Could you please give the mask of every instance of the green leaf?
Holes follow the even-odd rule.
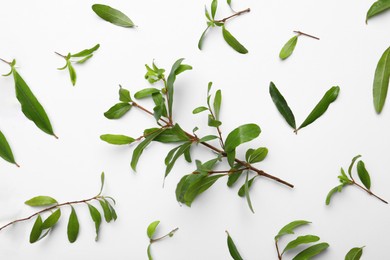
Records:
[[[367,170],[366,169],[365,165],[363,161],[359,161],[357,164],[357,171],[359,178],[365,187],[366,187],[369,191],[371,187],[371,183],[370,176]]]
[[[77,76],[74,68],[70,61],[70,60],[67,61],[68,65],[67,65],[69,72],[70,78],[73,86],[75,86],[77,78]]]
[[[217,0],[213,0],[211,6],[211,11],[212,19],[216,18],[215,17],[216,12],[217,10],[218,2]]]
[[[221,121],[215,120],[213,116],[210,114],[209,113],[208,120],[208,126],[215,127],[219,127],[222,123]]]
[[[8,162],[12,163],[18,166],[18,165],[15,160],[14,157],[13,153],[9,144],[3,133],[0,130],[0,157],[1,157]]]
[[[99,202],[103,210],[105,220],[107,223],[111,222],[112,218],[113,220],[112,213],[109,206],[107,201],[103,200],[99,200]]]
[[[230,152],[235,150],[238,146],[242,144],[250,141],[256,138],[260,135],[261,131],[260,127],[258,125],[254,124],[247,124],[240,126],[232,131],[233,132],[230,132],[225,141],[225,152]]]
[[[41,227],[43,229],[41,230],[48,229],[49,229],[53,227],[58,221],[61,216],[61,211],[59,208],[51,214],[43,223]]]
[[[195,114],[197,114],[204,111],[208,110],[208,108],[203,106],[199,107],[198,107],[194,109],[192,113]]]
[[[229,233],[226,230],[227,236],[227,241],[229,252],[231,256],[234,260],[243,260],[243,259],[240,254],[236,246]]]
[[[222,29],[223,37],[225,40],[233,49],[242,54],[244,54],[248,53],[248,51],[233,35],[227,30],[226,30],[225,26],[222,26]]]
[[[147,235],[151,240],[155,232],[158,225],[159,225],[160,221],[156,221],[152,222],[148,227],[147,230]]]
[[[151,244],[149,244],[147,250],[148,260],[153,260],[153,258],[151,254]]]
[[[95,46],[89,49],[85,49],[75,54],[72,54],[71,57],[82,57],[89,56],[98,49],[99,49],[100,45],[101,44],[96,44]]]
[[[386,50],[382,55],[377,65],[374,78],[373,87],[373,94],[374,106],[377,113],[380,114],[384,106],[386,99],[389,85],[390,71],[390,47],[386,49]],[[388,0],[389,4],[390,6],[390,0],[389,2]]]
[[[198,49],[201,50],[202,50],[203,46],[204,39],[208,30],[209,30],[210,26],[208,26],[204,31],[201,36],[198,42]]]
[[[245,182],[241,187],[238,192],[238,194],[240,197],[244,197],[245,195],[246,184],[247,186],[248,184],[248,190],[250,189],[252,185],[254,180],[257,176],[256,176],[252,178],[248,181],[248,183]]]
[[[165,159],[165,163],[167,167],[166,166],[165,177],[167,177],[168,176],[178,158],[179,158],[188,150],[189,150],[192,144],[192,142],[187,142],[175,148],[170,151]]]
[[[34,243],[38,241],[42,233],[42,219],[40,215],[38,215],[34,224],[31,231],[30,236],[30,240],[29,238],[30,243]]]
[[[124,145],[129,144],[135,141],[135,139],[134,138],[123,135],[106,134],[100,136],[100,139],[110,144],[119,145]]]
[[[91,54],[87,56],[80,60],[76,61],[77,64],[83,64],[84,63],[88,60],[93,57],[93,54]]]
[[[275,237],[275,239],[277,242],[279,238],[285,235],[290,234],[294,234],[293,230],[300,226],[305,225],[311,223],[311,222],[303,220],[296,220],[284,226],[278,233]]]
[[[231,0],[227,0],[227,3],[230,7],[231,5]]]
[[[119,100],[122,102],[126,102],[124,103],[128,102],[126,103],[132,102],[131,96],[129,90],[128,90],[124,88],[123,89],[121,85],[120,84],[119,95]]]
[[[50,135],[56,136],[53,131],[52,126],[48,117],[44,109],[32,92],[26,83],[20,75],[15,68],[12,68],[14,79],[15,80],[16,96],[20,103],[22,108],[22,112],[24,113],[27,118],[34,122],[37,126],[39,128],[44,132]]]
[[[182,140],[184,140],[189,141],[190,139],[183,129],[181,128],[179,124],[175,124],[171,129],[174,134]]]
[[[123,27],[134,27],[134,23],[132,22],[130,18],[120,11],[109,6],[100,4],[95,4],[92,6],[92,10],[101,18],[115,25]]]
[[[79,223],[77,215],[72,205],[71,207],[71,212],[68,223],[67,228],[67,233],[68,239],[70,243],[74,243],[77,239],[79,231]]]
[[[311,124],[326,112],[330,104],[334,102],[337,99],[340,89],[338,86],[334,86],[326,92],[322,99],[320,101],[315,107],[305,120],[297,130],[297,131]]]
[[[220,110],[221,106],[222,98],[221,90],[217,90],[215,95],[214,102],[213,107],[214,105],[214,111],[216,120],[219,120]]]
[[[131,108],[133,106],[128,103],[118,103],[113,106],[106,112],[104,114],[105,117],[109,119],[118,119],[125,115]]]
[[[155,88],[146,88],[144,89],[139,91],[135,93],[134,97],[137,99],[140,99],[151,96],[153,95],[151,94],[158,93],[161,91]]]
[[[242,166],[238,165],[235,165],[235,166],[231,168],[231,172],[234,172],[229,174],[227,185],[228,187],[232,187],[237,181],[242,174],[242,170],[240,171],[236,171]]]
[[[25,201],[25,204],[34,207],[49,206],[54,204],[58,204],[58,203],[54,198],[47,196],[38,196],[34,197],[29,200]]]
[[[350,165],[348,169],[349,176],[352,178],[352,170],[354,163],[355,165],[356,160],[360,158],[361,156],[362,155],[359,155],[355,156],[352,160]]]
[[[217,139],[220,137],[213,135],[208,135],[206,136],[205,136],[199,139],[199,143],[206,142]]]
[[[146,137],[135,149],[133,152],[131,163],[131,166],[134,171],[136,171],[136,167],[138,163],[138,161],[143,152],[143,151],[153,140],[155,138],[163,132],[164,132],[165,129],[160,129],[156,131],[147,136]]]
[[[296,46],[298,40],[298,36],[297,35],[288,40],[288,42],[284,45],[279,54],[280,59],[284,60],[288,58],[293,52]]]
[[[360,260],[361,257],[363,252],[363,247],[356,247],[354,248],[353,248],[349,251],[345,257],[345,260]]]
[[[319,241],[321,239],[317,236],[311,235],[306,235],[304,236],[300,236],[298,237],[294,240],[289,242],[284,249],[282,253],[283,254],[288,251],[297,247],[300,245],[305,244],[307,244]]]
[[[306,260],[310,259],[315,256],[319,254],[329,247],[329,244],[327,243],[318,243],[320,244],[313,245],[302,251],[293,258],[293,260]]]
[[[326,205],[329,205],[332,197],[336,192],[341,192],[343,187],[346,185],[342,184],[340,185],[339,185],[335,187],[331,190],[329,192],[326,198]]]
[[[100,189],[98,194],[99,196],[102,192],[104,187],[105,179],[105,175],[103,171],[101,174],[101,184]]]
[[[374,2],[368,11],[366,17],[366,22],[367,24],[368,19],[372,18],[372,17],[377,15],[385,11],[390,8],[390,1],[388,0],[379,0],[375,2]]]
[[[88,204],[89,211],[93,221],[94,221],[95,225],[96,232],[96,236],[95,241],[98,241],[98,237],[100,228],[101,222],[102,221],[100,212],[95,207],[90,204]]]
[[[117,218],[116,210],[115,212],[115,210],[110,203],[106,200],[105,201],[109,207],[111,212],[112,218],[115,222]]]
[[[212,22],[211,16],[210,15],[208,11],[206,5],[205,8],[205,15],[207,19],[211,22]]]
[[[184,195],[184,201],[183,201],[187,206],[191,207],[192,202],[196,199],[195,198],[208,189],[220,178],[225,176],[221,174],[222,175],[218,175],[204,176],[196,181],[191,183],[188,188],[188,189]]]
[[[234,150],[226,153],[228,154],[226,156],[229,164],[232,168],[234,165],[235,160],[236,158],[236,151]]]
[[[247,172],[246,177],[245,183],[244,186],[244,192],[247,202],[247,203],[249,207],[253,214],[254,213],[255,213],[253,209],[253,208],[250,197],[249,191],[249,187],[250,187],[248,179],[249,177],[249,172]],[[253,181],[253,180],[255,178],[251,179],[253,183]]]
[[[269,91],[269,92],[274,103],[280,113],[284,118],[289,125],[294,129],[296,129],[296,124],[294,115],[287,103],[285,99],[279,91],[273,82],[270,82]]]
[[[268,149],[264,147],[261,147],[255,150],[248,156],[247,161],[248,162],[251,164],[256,163],[263,161],[266,157],[268,153]]]

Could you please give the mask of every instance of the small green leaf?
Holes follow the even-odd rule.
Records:
[[[0,157],[1,157],[5,160],[18,166],[18,165],[15,161],[13,153],[9,144],[3,133],[0,130]]]
[[[353,248],[349,251],[345,257],[345,260],[360,260],[361,257],[363,252],[363,247],[356,247],[354,248]]]
[[[105,181],[105,175],[103,171],[101,174],[101,184],[100,189],[98,194],[99,196],[102,192],[104,187]]]
[[[350,165],[348,169],[349,176],[352,178],[352,170],[354,163],[355,165],[356,160],[360,158],[361,156],[362,155],[359,155],[355,156],[352,160]]]
[[[279,54],[280,59],[284,60],[288,58],[293,52],[296,46],[298,40],[298,36],[297,35],[293,37],[284,45]]]
[[[268,153],[268,149],[264,147],[260,147],[252,152],[250,156],[248,157],[247,162],[251,163],[249,164],[257,163],[263,161],[266,157]]]
[[[95,225],[96,232],[96,236],[95,241],[98,241],[99,232],[102,219],[101,220],[101,215],[99,211],[95,207],[90,204],[88,204],[89,211],[93,221],[94,221]]]
[[[71,208],[71,212],[68,223],[67,230],[68,239],[70,243],[74,243],[77,239],[79,231],[79,223],[77,215],[72,205]]]
[[[249,207],[253,214],[254,213],[255,213],[253,209],[253,208],[250,197],[249,190],[250,185],[248,180],[249,176],[249,172],[247,172],[246,177],[245,183],[244,186],[244,192],[247,202],[247,203]],[[254,178],[251,179],[253,183],[253,180]]]
[[[211,16],[210,15],[208,11],[206,5],[205,8],[205,15],[207,19],[211,22],[212,22]]]
[[[113,106],[106,112],[104,114],[105,117],[109,119],[118,119],[122,117],[131,109],[132,105],[131,105],[128,103],[118,103]]]
[[[153,258],[151,254],[151,244],[149,244],[147,250],[148,260],[153,260]]]
[[[329,205],[332,197],[336,192],[341,192],[343,187],[346,185],[342,184],[340,185],[339,185],[335,187],[331,190],[329,192],[326,198],[326,205]]]
[[[284,249],[282,253],[283,254],[288,251],[297,247],[300,245],[305,244],[307,244],[319,241],[321,239],[317,236],[310,235],[306,235],[304,236],[300,236],[298,237],[294,240],[289,242]]]
[[[229,251],[229,252],[231,256],[234,260],[243,260],[243,259],[240,254],[236,246],[229,233],[226,230],[227,236],[227,243]]]
[[[390,47],[386,49],[386,50],[382,55],[379,61],[378,62],[375,73],[373,85],[373,94],[374,106],[377,113],[380,114],[384,106],[386,99],[389,85],[390,71]],[[388,1],[389,3],[389,7],[390,5],[390,1]]]
[[[48,229],[49,229],[53,227],[58,221],[61,216],[61,211],[59,208],[51,214],[43,223],[41,227],[43,229],[41,230]]]
[[[146,88],[144,89],[139,91],[135,93],[134,97],[137,99],[140,99],[148,97],[155,93],[159,93],[161,91],[155,88]]]
[[[294,115],[287,103],[285,99],[279,91],[273,82],[270,82],[269,91],[269,92],[274,103],[280,113],[284,118],[289,125],[294,129],[296,129],[296,124]]]
[[[290,234],[294,234],[293,230],[300,226],[305,225],[311,223],[311,222],[303,220],[296,220],[284,226],[278,233],[275,237],[275,239],[277,242],[279,238],[285,235]]]
[[[217,10],[218,2],[217,0],[213,0],[211,6],[211,11],[212,19],[216,18],[215,17],[216,12]]]
[[[31,231],[30,236],[30,240],[29,238],[30,243],[34,243],[38,241],[42,233],[42,219],[40,215],[38,215],[34,224]]]
[[[110,134],[100,135],[100,139],[110,144],[119,145],[123,145],[130,144],[136,140],[134,138],[123,135],[116,135]]]
[[[93,57],[93,54],[91,54],[87,56],[80,60],[76,61],[77,64],[83,64],[84,63],[88,60]]]
[[[208,135],[206,136],[205,136],[199,139],[199,143],[206,142],[217,139],[220,137],[213,135]]]
[[[95,4],[92,6],[92,10],[101,18],[115,25],[123,27],[134,27],[134,23],[132,22],[130,18],[120,11],[109,6],[100,4]]]
[[[116,211],[115,210],[111,204],[106,200],[105,201],[109,207],[109,208],[111,212],[112,218],[115,222],[117,218],[117,216]]]
[[[337,99],[340,89],[338,86],[334,86],[326,92],[322,99],[320,101],[315,107],[305,120],[297,130],[297,131],[311,124],[312,123],[324,114],[327,110],[330,104],[334,102]]]
[[[159,225],[160,221],[156,221],[152,222],[148,227],[147,230],[147,235],[151,240],[155,232],[158,225]]]
[[[124,88],[123,89],[121,85],[118,86],[120,86],[119,93],[119,100],[122,102],[126,102],[124,103],[128,102],[126,103],[132,102],[131,96],[129,90],[128,90]]]
[[[197,114],[204,111],[208,110],[208,108],[203,106],[199,107],[198,107],[194,109],[192,113],[195,114]]]
[[[302,251],[293,258],[293,260],[306,260],[310,259],[315,256],[319,254],[325,250],[329,247],[329,244],[327,243],[318,243],[320,244],[313,245]]]
[[[215,120],[213,116],[211,115],[209,115],[208,118],[208,126],[213,127],[219,127],[222,123],[221,121]]]
[[[365,165],[363,161],[359,161],[357,164],[357,171],[359,178],[365,187],[366,187],[369,191],[371,187],[371,183],[370,176],[367,170],[366,169]]]
[[[366,17],[366,22],[367,24],[368,19],[372,18],[372,17],[377,15],[389,9],[390,9],[390,1],[388,0],[379,0],[375,2],[374,2],[368,11]]]
[[[75,86],[77,78],[77,76],[74,68],[70,61],[70,60],[67,61],[68,65],[68,67],[67,65],[69,72],[71,81],[73,86]]]
[[[241,187],[238,192],[238,194],[240,197],[244,197],[245,195],[245,187],[247,183],[245,182]],[[256,176],[252,178],[248,181],[248,190],[250,189],[252,185],[254,180],[257,176]]]
[[[209,30],[210,26],[208,26],[204,31],[201,36],[198,42],[198,49],[201,50],[202,50],[203,46],[204,39],[208,30]]]
[[[242,174],[242,170],[240,171],[236,171],[241,167],[238,165],[236,166],[235,166],[229,170],[233,173],[229,173],[229,175],[227,185],[228,187],[232,187],[237,181]]]
[[[72,54],[71,57],[85,57],[90,55],[98,49],[99,49],[100,45],[101,44],[96,44],[95,46],[89,49],[85,49],[75,54]]]
[[[223,37],[225,40],[233,49],[242,54],[244,54],[248,53],[248,51],[233,35],[227,30],[226,30],[225,26],[222,26]]]
[[[112,213],[109,206],[107,201],[103,200],[99,200],[99,202],[103,210],[105,220],[107,223],[111,222],[112,218],[113,220]]]
[[[216,120],[219,120],[220,110],[221,106],[222,98],[221,90],[217,90],[215,95],[214,102],[213,107],[214,105],[214,111]]]
[[[54,204],[58,204],[58,203],[54,198],[47,196],[38,196],[24,202],[26,203],[24,204],[34,207],[49,206]]]
[[[247,124],[240,126],[232,131],[233,132],[230,132],[225,141],[225,152],[230,152],[235,150],[238,146],[242,144],[250,141],[256,138],[260,135],[261,131],[260,127],[258,125],[254,124]]]

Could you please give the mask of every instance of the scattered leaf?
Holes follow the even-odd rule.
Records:
[[[100,135],[100,139],[110,144],[119,145],[123,145],[130,144],[135,141],[135,139],[131,137],[123,135],[116,135],[110,134]]]
[[[377,113],[379,114],[381,113],[385,103],[387,95],[389,85],[390,71],[390,47],[386,49],[386,50],[382,55],[377,65],[374,78],[373,87],[373,92],[374,106]],[[390,0],[389,2],[388,0],[389,4],[390,6]]]
[[[227,30],[226,30],[225,26],[222,26],[222,29],[223,37],[225,40],[233,49],[242,54],[244,54],[248,53],[248,51],[233,35]]]
[[[227,236],[227,241],[228,247],[231,257],[235,260],[243,260],[243,259],[240,254],[236,246],[229,233],[226,230]]]
[[[288,234],[294,234],[294,229],[295,229],[300,226],[310,224],[308,223],[312,223],[311,222],[303,220],[296,220],[284,226],[278,233],[275,237],[276,242],[281,237]]]
[[[390,1],[388,0],[379,0],[375,2],[374,2],[368,11],[366,17],[366,24],[368,20],[374,16],[375,16],[389,9],[390,9]]]
[[[302,251],[292,259],[295,260],[306,260],[311,258],[319,254],[325,250],[329,247],[329,244],[327,243],[318,243],[320,244],[313,245]]]
[[[345,257],[345,260],[360,260],[361,257],[363,252],[363,247],[356,247],[354,248],[353,248],[349,251]]]
[[[294,36],[284,45],[279,54],[280,59],[284,60],[288,58],[293,52],[296,46],[298,39],[298,35]]]
[[[284,118],[289,125],[294,129],[296,129],[296,124],[294,115],[287,103],[286,101],[273,82],[270,82],[269,91],[269,92],[274,103],[280,113]]]
[[[58,204],[58,203],[54,198],[47,196],[38,196],[24,202],[26,203],[24,204],[34,207],[49,206],[54,204]]]
[[[134,24],[130,18],[120,11],[109,6],[100,4],[95,4],[92,6],[92,10],[101,18],[115,25],[117,25],[123,27],[134,27]]]

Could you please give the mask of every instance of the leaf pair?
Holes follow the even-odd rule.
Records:
[[[6,138],[2,132],[0,130],[0,157],[4,159],[4,160],[13,164],[14,164],[19,167],[19,166],[16,162],[11,148]]]
[[[121,84],[119,90],[119,103],[117,103],[104,113],[104,116],[109,119],[119,119],[125,115],[132,107],[132,102],[133,102],[131,98],[130,93],[127,89],[122,88]]]
[[[330,104],[334,102],[337,99],[340,89],[337,85],[328,90],[323,97],[299,127],[296,126],[295,118],[293,113],[287,103],[285,99],[276,87],[272,81],[270,84],[269,91],[271,97],[275,105],[280,113],[284,118],[289,125],[293,128],[295,133],[296,133],[301,129],[309,125],[315,121],[324,114],[327,110]]]
[[[390,9],[390,0],[379,0],[375,2],[374,2],[368,11],[366,15],[366,23],[367,23],[369,19],[381,13],[386,11],[386,10]]]
[[[360,180],[364,187],[363,187],[357,183],[353,177],[352,173],[352,169],[355,163],[361,156],[362,155],[356,155],[352,160],[350,165],[348,169],[348,172],[349,178],[346,174],[343,168],[341,168],[341,173],[338,177],[339,181],[341,184],[330,190],[326,198],[326,205],[329,205],[332,197],[336,192],[341,192],[344,187],[348,185],[354,185],[362,189],[368,193],[369,194],[374,196],[383,202],[387,204],[387,201],[386,201],[372,193],[371,188],[371,179],[363,161],[359,160],[357,163],[357,173]]]
[[[373,87],[373,94],[374,106],[377,113],[379,114],[382,112],[386,99],[389,85],[390,73],[390,47],[386,49],[386,50],[382,55],[377,65],[374,78]],[[389,4],[390,6],[390,2],[389,0]]]
[[[96,44],[95,46],[89,49],[85,49],[81,51],[74,54],[68,53],[67,57],[56,52],[56,54],[57,54],[65,59],[66,63],[64,67],[58,68],[58,70],[65,70],[67,67],[69,72],[71,82],[73,86],[75,86],[77,79],[77,75],[72,63],[81,64],[85,63],[88,60],[93,57],[93,53],[100,47],[100,44]],[[71,60],[71,58],[80,58],[77,60]]]
[[[175,234],[174,233],[179,229],[177,228],[173,230],[167,234],[159,238],[154,238],[155,233],[157,228],[160,223],[160,221],[155,221],[151,223],[150,223],[147,229],[147,235],[150,241],[149,246],[148,244],[147,252],[148,258],[149,260],[153,260],[153,258],[151,252],[151,247],[152,243],[159,241],[167,237],[171,237]]]
[[[101,18],[106,21],[118,26],[129,28],[134,27],[134,24],[130,18],[126,15],[120,11],[111,7],[107,5],[99,4],[95,4],[92,6],[92,10]]]
[[[292,37],[292,38],[288,40],[282,48],[279,54],[279,58],[283,60],[287,59],[293,52],[296,46],[298,41],[298,37],[302,35],[315,39],[319,40],[320,39],[311,35],[306,34],[299,31],[293,31],[298,34]]]

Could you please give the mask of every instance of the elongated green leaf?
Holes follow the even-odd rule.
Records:
[[[231,0],[227,0],[228,5],[231,6]]]
[[[42,233],[42,219],[40,215],[38,215],[34,224],[31,231],[30,236],[30,240],[29,238],[30,243],[34,243],[38,241]]]
[[[67,61],[68,65],[67,65],[71,81],[73,86],[75,86],[77,78],[77,75],[75,70],[73,66],[69,60]]]
[[[192,203],[198,195],[199,195],[208,189],[220,178],[224,176],[225,175],[220,175],[204,176],[191,183],[190,184],[184,195],[184,201],[183,201],[187,206],[191,207]]]
[[[96,235],[95,241],[99,240],[98,239],[99,233],[101,222],[102,221],[100,212],[95,207],[90,204],[88,204],[89,211],[93,221],[94,221],[95,225]]]
[[[354,163],[355,165],[356,160],[360,158],[361,156],[362,155],[359,155],[355,156],[352,160],[348,169],[348,173],[351,178],[352,178],[352,170]]]
[[[184,140],[189,141],[190,139],[183,129],[181,128],[179,124],[175,124],[171,129],[173,133],[177,136],[182,140]]]
[[[242,169],[241,171],[237,171],[240,167],[241,166],[236,166],[231,169],[232,170],[230,171],[234,173],[231,173],[230,172],[227,184],[228,187],[232,187],[237,181],[242,174]]]
[[[261,131],[260,127],[258,125],[254,124],[247,124],[240,126],[232,131],[233,132],[230,132],[225,141],[225,151],[228,152],[234,151],[238,146],[242,144],[250,141],[256,138],[260,135]]]
[[[317,236],[311,235],[307,235],[303,236],[301,236],[297,237],[295,240],[289,242],[284,249],[282,253],[283,254],[287,251],[295,248],[303,244],[307,244],[319,241],[321,239]]]
[[[244,192],[247,202],[247,203],[249,207],[253,214],[254,213],[255,213],[253,209],[253,208],[250,197],[249,191],[249,187],[250,187],[248,179],[249,177],[249,172],[247,172],[246,177],[245,183],[244,186]],[[253,183],[253,179],[254,179],[253,177],[252,181]]]
[[[284,226],[278,233],[275,237],[276,242],[280,237],[281,237],[288,234],[294,234],[294,229],[298,228],[297,227],[311,223],[311,222],[303,220],[296,220]]]
[[[222,28],[223,37],[225,40],[233,49],[242,54],[244,54],[248,53],[248,51],[233,35],[227,30],[226,29],[224,25]]]
[[[100,139],[110,144],[119,145],[124,145],[129,144],[135,141],[135,139],[134,138],[123,135],[116,135],[110,134],[100,135]]]
[[[194,109],[192,113],[195,114],[197,114],[204,111],[208,110],[208,108],[203,106],[199,107],[198,107]]]
[[[205,136],[199,139],[199,143],[206,142],[216,139],[220,138],[219,137],[214,135],[208,135],[206,136]]]
[[[368,19],[372,18],[372,17],[377,15],[389,9],[390,9],[390,1],[388,0],[379,0],[375,2],[374,2],[368,11],[366,17],[366,22],[367,24]]]
[[[280,113],[284,118],[289,125],[294,129],[296,129],[296,124],[294,115],[287,103],[285,99],[279,91],[273,82],[270,82],[269,91],[269,92],[274,103]]]
[[[144,150],[153,140],[155,138],[163,132],[164,132],[164,129],[160,129],[152,133],[145,138],[135,149],[133,152],[131,163],[131,166],[134,171],[136,171],[136,167],[138,163],[138,161]]]
[[[18,165],[15,160],[14,157],[13,153],[9,144],[3,133],[0,130],[0,157],[1,157],[8,162],[12,163],[18,166]]]
[[[226,230],[227,236],[227,243],[229,251],[229,252],[231,256],[234,260],[243,260],[243,259],[240,254],[233,240],[228,232]]]
[[[73,207],[72,205],[71,208],[71,212],[68,223],[67,228],[67,233],[68,239],[70,243],[74,243],[77,239],[79,231],[79,223],[78,218],[76,212]]]
[[[147,250],[148,260],[153,260],[153,258],[151,252],[151,244],[149,244]]]
[[[48,206],[59,203],[53,198],[48,196],[38,196],[34,197],[29,200],[25,201],[25,204],[33,207]]]
[[[329,192],[326,198],[326,205],[329,205],[332,197],[336,192],[341,192],[343,187],[346,185],[342,184],[340,185],[339,185],[335,187],[331,190]]]
[[[177,201],[181,203],[186,203],[184,197],[189,187],[192,183],[195,183],[201,181],[204,177],[204,175],[200,174],[189,174],[191,175],[187,175],[183,176],[177,185],[176,190],[175,192]]]
[[[221,90],[217,90],[215,95],[214,102],[213,107],[214,105],[214,111],[216,120],[219,120],[220,110],[221,106],[222,98]]]
[[[103,171],[101,174],[101,184],[100,189],[98,194],[99,196],[102,192],[104,187],[105,179],[105,175]]]
[[[93,57],[93,54],[91,54],[87,56],[82,59],[81,59],[75,62],[78,64],[82,64],[86,62],[88,60]]]
[[[244,197],[245,195],[245,191],[246,187],[244,186],[248,185],[248,190],[250,189],[252,185],[254,180],[257,176],[256,176],[252,178],[248,181],[248,183],[245,182],[241,187],[238,192],[238,194],[240,197]]]
[[[51,123],[44,109],[30,89],[26,83],[14,67],[12,69],[15,82],[16,96],[20,103],[22,108],[22,112],[24,113],[26,117],[35,123],[37,127],[41,129],[44,132],[50,135],[56,136],[53,131]]]
[[[208,26],[204,31],[201,36],[198,42],[198,49],[201,50],[202,50],[203,46],[204,39],[208,30],[209,30],[210,26]]]
[[[43,231],[45,229],[49,229],[53,227],[58,221],[61,216],[61,211],[62,210],[58,209],[52,213],[43,223],[41,227]]]
[[[250,163],[250,164],[259,162],[263,161],[266,157],[268,153],[268,149],[264,147],[261,147],[255,150],[251,149],[254,151],[249,154],[251,155],[248,155],[246,160]]]
[[[160,221],[156,221],[152,222],[148,227],[147,230],[147,235],[151,240],[155,232],[158,225],[159,225]]]
[[[129,90],[128,90],[124,88],[123,89],[121,85],[120,84],[119,95],[119,99],[122,103],[123,102],[127,103],[132,102],[131,96]]]
[[[178,133],[171,129],[167,129],[163,132],[152,141],[154,141],[164,143],[172,143],[188,141],[188,137],[186,135],[185,139],[184,137],[180,135],[179,136],[176,134]],[[150,128],[152,129],[147,129],[144,131],[144,135],[148,135],[158,130],[160,128]]]
[[[318,243],[320,244],[313,245],[302,251],[293,258],[293,260],[307,260],[319,254],[325,250],[329,247],[329,244],[327,243]]]
[[[215,120],[213,116],[210,114],[209,113],[208,120],[208,126],[215,127],[219,127],[222,123],[221,121],[217,120]]]
[[[390,47],[386,49],[386,50],[382,55],[377,65],[374,78],[373,87],[373,94],[374,106],[377,113],[380,114],[384,106],[386,99],[389,85],[390,71]],[[389,0],[389,4],[390,6],[390,2]]]
[[[71,57],[83,57],[88,56],[90,55],[98,49],[99,49],[100,45],[101,44],[96,44],[95,46],[89,49],[85,49],[77,53],[71,55]]]
[[[218,4],[218,0],[213,0],[211,6],[211,11],[212,19],[216,18],[215,17],[215,16],[217,9]]]
[[[106,200],[105,201],[109,207],[111,212],[112,218],[115,222],[117,218],[116,210],[115,212],[115,210],[111,204]]]
[[[366,169],[365,165],[363,161],[359,161],[357,164],[357,171],[359,178],[365,187],[366,187],[369,191],[371,187],[371,183],[370,176],[367,170]]]
[[[360,260],[361,257],[363,252],[363,247],[356,247],[354,248],[353,248],[349,251],[345,257],[345,260]]]
[[[95,4],[92,6],[92,10],[101,18],[115,25],[123,27],[134,27],[134,24],[130,18],[126,15],[120,11],[109,6],[100,4]]]
[[[109,119],[118,119],[122,117],[131,109],[132,105],[131,105],[128,103],[117,103],[106,112],[104,114],[105,117]]]
[[[296,46],[298,40],[298,36],[294,36],[284,45],[279,54],[280,59],[284,60],[288,58],[293,52]]]
[[[112,218],[113,220],[112,213],[109,206],[107,201],[103,200],[99,200],[99,202],[103,210],[105,220],[107,223],[111,222]]]
[[[144,89],[139,91],[134,94],[134,96],[136,99],[140,99],[151,96],[153,95],[151,94],[158,93],[161,91],[159,89],[153,88],[146,88]]]
[[[166,167],[165,176],[166,178],[168,175],[171,171],[174,165],[178,158],[179,158],[191,147],[192,143],[193,142],[187,142],[175,148],[169,153],[168,154],[165,160]]]
[[[320,101],[315,107],[305,120],[297,130],[301,129],[311,124],[312,123],[324,114],[327,110],[330,104],[334,102],[337,99],[340,89],[338,86],[334,86],[326,92],[322,99]]]

